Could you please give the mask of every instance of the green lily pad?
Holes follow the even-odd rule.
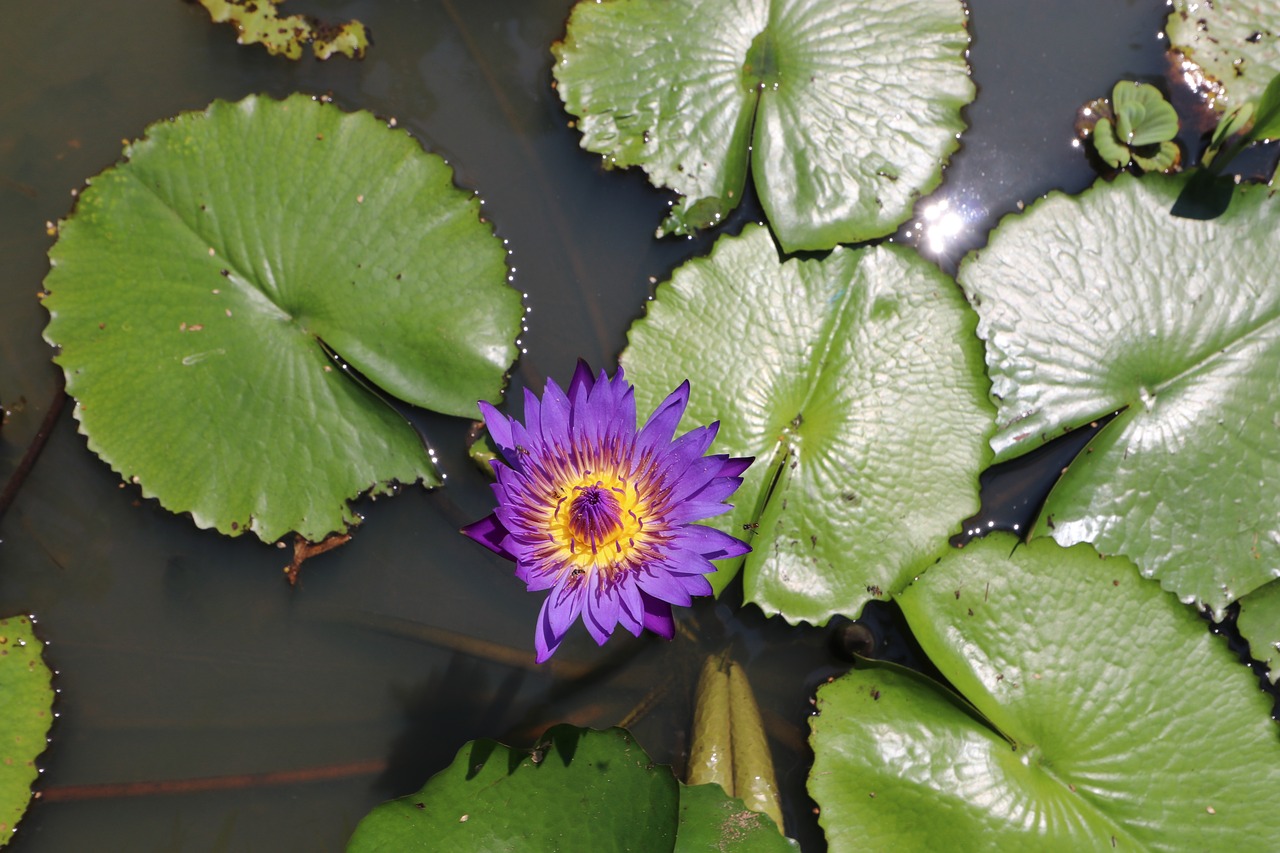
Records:
[[[720,853],[770,853],[799,850],[799,846],[794,840],[781,836],[775,822],[765,814],[747,809],[740,799],[727,796],[719,785],[680,786],[680,821],[678,835],[673,853],[706,853],[711,850]]]
[[[52,674],[41,658],[43,644],[35,635],[30,619],[24,616],[0,618],[0,847],[8,843],[32,796],[31,786],[38,776],[35,760],[45,749],[47,735],[53,720],[52,708],[54,693],[51,686]]]
[[[479,200],[453,185],[451,169],[402,131],[392,130],[368,113],[350,113],[298,94],[282,102],[254,96],[154,124],[143,139],[126,147],[126,160],[91,180],[50,253],[47,341],[58,346],[78,419],[92,450],[173,512],[190,512],[197,525],[234,535],[249,529],[267,541],[293,530],[314,542],[357,521],[346,501],[366,491],[387,491],[394,482],[439,484],[439,475],[416,433],[386,403],[332,364],[323,341],[384,392],[420,406],[456,415],[473,415],[476,399],[498,399],[505,369],[513,361],[521,314],[520,297],[506,282],[505,249],[479,214]]]
[[[1190,84],[1204,91],[1222,107],[1258,99],[1270,81],[1280,70],[1280,9],[1270,0],[1232,0],[1228,2],[1205,2],[1201,0],[1171,0],[1172,10],[1166,23],[1166,31],[1172,50],[1182,58],[1182,73]]]
[[[1062,545],[1090,541],[1103,553],[1125,555],[1179,596],[1196,598],[1217,610],[1274,578],[1280,569],[1280,383],[1280,282],[1273,273],[1280,264],[1280,205],[1265,187],[1238,187],[1228,213],[1208,222],[1169,216],[1186,178],[1121,176],[1075,197],[1053,195],[999,224],[986,248],[964,259],[958,278],[977,308],[998,412],[998,430],[992,443],[999,461],[1023,454],[1058,434],[1123,409],[1058,481],[1043,510],[1043,524]]]
[[[747,599],[792,621],[824,622],[834,614],[856,614],[867,600],[899,590],[947,550],[947,537],[978,507],[977,475],[987,464],[991,414],[974,315],[949,277],[908,249],[891,245],[854,250],[839,247],[823,260],[781,260],[767,229],[751,225],[738,237],[721,237],[708,258],[689,261],[659,288],[645,318],[634,324],[621,361],[635,387],[638,408],[651,411],[663,390],[689,379],[692,387],[685,425],[721,420],[715,451],[756,458],[734,498],[735,510],[708,522],[737,535],[754,531],[753,551],[738,562],[724,562],[710,580],[718,593],[741,567]]]
[[[731,3],[703,0],[630,0],[606,3],[582,2],[573,9],[564,41],[554,46],[556,87],[582,133],[582,148],[602,154],[609,166],[641,166],[656,186],[671,188],[682,195],[659,232],[683,234],[717,223],[740,202],[749,166],[772,228],[787,251],[824,248],[886,235],[911,216],[913,203],[940,183],[942,169],[965,125],[960,110],[975,97],[965,58],[968,42],[965,10],[959,0],[920,0],[906,13],[898,0],[865,0],[859,4],[829,0],[737,0]]]
[[[899,597],[903,613],[926,654],[973,708],[922,677],[880,668],[855,670],[819,690],[811,737],[816,759],[808,782],[832,851],[879,849],[993,850],[1264,850],[1280,832],[1274,801],[1280,742],[1268,699],[1220,638],[1206,632],[1203,621],[1120,558],[1101,559],[1087,544],[1064,549],[1044,539],[1023,547],[1010,535],[976,541],[941,561]]]
[[[349,853],[455,850],[675,851],[717,849],[754,853],[793,850],[767,817],[750,812],[713,785],[686,788],[678,783],[668,767],[655,765],[627,732],[617,728],[599,732],[561,724],[550,729],[532,751],[513,750],[489,739],[465,744],[452,764],[432,778],[418,793],[378,806],[360,822],[347,846]]]
[[[1273,684],[1280,680],[1280,579],[1263,586],[1241,599],[1237,626],[1242,636],[1249,642],[1251,657],[1269,666],[1268,677]]]

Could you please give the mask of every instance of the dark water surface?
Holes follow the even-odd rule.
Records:
[[[486,480],[465,459],[463,421],[438,416],[427,423],[449,483],[434,494],[416,488],[360,507],[367,520],[351,543],[308,564],[296,590],[280,577],[289,555],[250,538],[226,539],[144,500],[87,450],[66,407],[38,464],[0,527],[0,611],[36,613],[61,694],[40,790],[10,849],[17,851],[128,850],[335,850],[373,804],[417,788],[469,739],[489,735],[523,746],[557,720],[604,727],[627,720],[653,758],[682,765],[693,680],[703,656],[732,642],[759,692],[786,795],[787,822],[809,851],[824,848],[804,787],[809,698],[817,684],[848,665],[830,651],[830,629],[798,628],[709,601],[689,612],[676,643],[621,637],[600,650],[578,629],[547,668],[532,665],[532,630],[540,601],[511,576],[510,566],[460,537],[456,529],[490,510]],[[454,166],[459,184],[479,191],[499,234],[509,241],[516,282],[532,309],[512,387],[541,386],[547,374],[566,381],[578,356],[611,368],[656,281],[711,241],[652,238],[669,200],[635,172],[609,173],[582,150],[550,85],[550,42],[561,35],[571,0],[424,0],[420,2],[294,0],[286,11],[364,20],[376,37],[366,61],[291,62],[235,45],[233,33],[182,0],[50,1],[6,8],[9,44],[0,57],[0,400],[10,413],[0,441],[0,482],[7,480],[44,416],[57,384],[36,296],[47,268],[45,223],[68,213],[74,188],[118,159],[121,142],[157,119],[251,93],[331,92],[337,104],[390,116]],[[972,66],[981,92],[968,112],[971,129],[932,204],[945,200],[959,234],[918,223],[901,234],[949,267],[1002,216],[1053,188],[1082,190],[1094,176],[1071,142],[1074,110],[1124,77],[1159,82],[1164,70],[1161,0],[971,0]]]

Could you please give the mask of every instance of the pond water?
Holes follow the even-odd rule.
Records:
[[[795,628],[731,606],[737,591],[688,611],[677,642],[622,636],[600,649],[576,629],[548,667],[532,663],[532,630],[541,599],[525,592],[506,564],[457,534],[458,527],[490,511],[487,481],[466,459],[464,420],[424,418],[449,482],[441,491],[414,489],[358,507],[366,520],[351,543],[306,565],[297,589],[281,579],[289,554],[248,537],[233,540],[205,531],[139,497],[89,451],[66,406],[57,418],[49,443],[0,526],[0,611],[35,613],[61,693],[38,799],[19,828],[11,850],[339,850],[355,824],[376,802],[417,789],[469,739],[488,735],[522,746],[559,720],[601,727],[627,721],[653,758],[681,766],[697,668],[705,655],[731,643],[760,696],[786,798],[786,821],[808,851],[824,847],[805,789],[808,701],[818,683],[849,666],[831,647],[832,628]],[[68,213],[74,188],[118,159],[121,143],[157,119],[251,93],[330,92],[339,106],[390,116],[455,167],[458,184],[479,191],[498,233],[509,242],[516,285],[532,310],[510,390],[568,377],[578,357],[610,369],[653,288],[683,260],[706,251],[714,234],[691,240],[652,238],[670,197],[649,187],[639,171],[611,173],[583,151],[551,86],[549,44],[561,35],[571,0],[399,0],[395,3],[295,0],[290,10],[365,21],[376,40],[365,61],[291,62],[236,45],[231,30],[211,25],[200,6],[173,0],[122,0],[110,4],[50,0],[5,9],[11,43],[0,59],[0,401],[10,413],[0,443],[0,482],[8,479],[51,405],[59,377],[40,334],[47,318],[35,297],[47,269],[47,223]],[[1159,33],[1167,10],[1160,0],[971,0],[972,64],[980,95],[967,112],[970,127],[941,187],[897,238],[920,245],[948,269],[1002,217],[1054,187],[1079,192],[1094,176],[1071,142],[1075,109],[1122,78],[1160,82],[1166,68]],[[910,657],[882,612],[886,654]],[[726,227],[734,231],[759,213],[748,203]]]

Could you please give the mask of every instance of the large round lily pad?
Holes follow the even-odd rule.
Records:
[[[82,431],[106,462],[172,511],[189,511],[198,525],[234,534],[250,529],[267,541],[293,530],[315,541],[356,521],[346,501],[367,490],[385,490],[393,481],[438,484],[438,476],[416,433],[383,401],[333,365],[320,344],[324,342],[387,394],[450,414],[472,415],[476,399],[497,399],[514,352],[521,312],[519,295],[506,284],[505,249],[479,215],[478,199],[452,184],[452,172],[444,161],[368,113],[348,113],[300,94],[280,102],[255,96],[155,124],[125,151],[126,160],[91,180],[50,253],[47,339],[58,347]]]
[[[24,616],[0,617],[0,847],[8,843],[32,796],[31,786],[38,776],[35,760],[45,749],[47,736],[53,720],[52,707],[54,695],[51,685],[52,674],[41,657],[43,645],[35,635],[30,619]]]
[[[974,542],[938,563],[899,598],[904,615],[926,654],[962,695],[958,697],[919,676],[888,668],[858,669],[820,689],[811,738],[816,758],[809,781],[832,850],[1264,850],[1280,835],[1280,818],[1273,804],[1280,765],[1280,731],[1270,717],[1270,702],[1220,638],[1209,634],[1200,618],[1121,558],[1101,559],[1087,544],[1064,549],[1043,538],[1022,547],[1009,535]]]
[[[838,248],[823,260],[781,260],[767,229],[751,225],[740,236],[720,238],[709,258],[690,261],[659,288],[646,317],[633,325],[622,362],[635,385],[638,408],[652,410],[666,389],[691,380],[687,424],[721,421],[716,451],[756,458],[734,498],[735,510],[709,522],[735,535],[754,534],[743,569],[746,598],[790,620],[823,623],[834,614],[856,614],[867,600],[897,591],[947,550],[947,539],[978,506],[977,477],[987,462],[991,414],[973,313],[950,278],[910,250],[891,245],[857,250]],[[729,563],[710,578],[717,591],[726,585],[739,564]]]
[[[787,250],[818,249],[887,235],[910,216],[914,201],[938,185],[942,169],[965,125],[960,110],[975,97],[965,57],[968,43],[964,5],[958,0],[733,0],[622,0],[579,3],[572,12],[565,40],[554,47],[557,89],[582,132],[582,147],[604,155],[609,166],[642,166],[654,184],[682,194],[661,231],[681,234],[716,223],[740,202],[749,165],[759,196],[778,239]]]
[[[1075,197],[1053,195],[999,224],[988,247],[966,258],[957,276],[976,306],[999,414],[994,446],[999,460],[1017,456],[1068,430],[1123,409],[1063,475],[1044,506],[1044,526],[1062,545],[1088,540],[1104,553],[1126,555],[1172,590],[1220,608],[1274,578],[1280,570],[1280,322],[1280,242],[1280,203],[1265,186],[1239,187],[1227,213],[1209,222],[1169,216],[1185,178],[1122,176]]]
[[[1171,11],[1165,26],[1172,50],[1183,56],[1182,71],[1189,83],[1200,88],[1223,105],[1234,105],[1259,98],[1271,79],[1280,72],[1280,8],[1271,0],[1231,0],[1227,2],[1206,2],[1202,0],[1171,0]]]

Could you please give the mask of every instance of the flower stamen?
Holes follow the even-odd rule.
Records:
[[[590,546],[593,554],[597,553],[599,544],[606,544],[610,535],[621,529],[621,508],[616,497],[598,479],[594,485],[574,487],[580,493],[572,499],[569,509],[568,528],[574,539],[587,542]]]

